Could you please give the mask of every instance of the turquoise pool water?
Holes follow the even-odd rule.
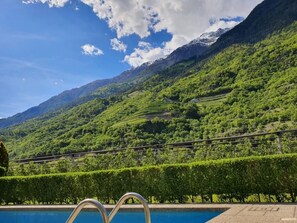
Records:
[[[72,211],[0,211],[0,223],[65,223],[71,212]],[[223,212],[217,211],[151,211],[151,223],[201,223],[206,222],[212,218],[222,213]],[[145,223],[144,213],[140,211],[119,211],[116,215],[112,221],[112,223]],[[101,217],[99,213],[95,211],[82,211],[79,215],[74,223],[102,223]]]

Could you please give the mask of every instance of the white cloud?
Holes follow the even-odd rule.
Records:
[[[138,47],[134,49],[134,50],[130,55],[126,55],[124,59],[125,63],[126,62],[133,67],[135,67],[139,66],[144,63],[156,60],[162,58],[166,57],[168,55],[177,48],[189,42],[187,40],[184,36],[180,35],[173,35],[172,39],[169,41],[165,43],[163,47],[159,47],[153,48],[149,43],[142,41],[138,42]],[[218,30],[220,28],[224,29],[225,28],[231,28],[238,24],[240,22],[236,21],[228,20],[229,21],[221,20],[217,20],[217,19],[212,21],[212,25],[206,30],[203,32],[210,32]]]
[[[62,7],[68,2],[70,1],[68,0],[23,0],[22,3],[26,4],[30,4],[39,3],[48,4],[50,8],[51,7]]]
[[[155,47],[151,46],[151,44],[147,42],[141,41],[138,43],[138,47],[134,49],[134,50],[130,55],[126,55],[124,59],[125,63],[126,62],[133,67],[135,67],[139,66],[144,63],[154,61],[158,59],[164,58],[167,56],[174,50],[178,47],[187,43],[187,39],[186,41],[184,37],[178,35],[174,35],[171,40],[171,41],[166,42],[162,47]]]
[[[84,3],[90,6],[99,18],[106,20],[110,28],[115,30],[117,33],[117,37],[119,38],[130,35],[134,33],[138,35],[142,38],[150,35],[149,29],[152,25],[152,18],[154,17],[152,9],[144,5],[142,1],[128,0],[123,1],[85,0],[80,0]]]
[[[169,52],[169,51],[163,48],[159,47],[152,47],[150,43],[142,41],[141,40],[138,44],[138,47],[134,49],[134,53],[133,51],[130,55],[126,55],[124,59],[124,61],[131,65],[132,67],[136,67],[146,62],[154,61],[158,59],[163,58],[170,53]]]
[[[80,0],[85,4],[89,5],[100,19],[104,19],[112,29],[116,31],[118,38],[135,34],[143,38],[148,36],[153,32],[157,32],[165,30],[172,35],[172,39],[165,43],[163,47],[136,48],[132,54],[125,56],[124,60],[133,66],[139,65],[143,62],[147,62],[151,59],[163,57],[179,47],[200,36],[205,30],[209,31],[219,27],[224,28],[233,26],[237,22],[219,21],[219,18],[241,16],[246,17],[255,6],[263,0],[181,0],[177,1],[167,0],[158,1],[152,0],[127,0],[123,1],[99,0]],[[214,24],[210,24],[210,19],[213,19]],[[212,25],[211,29],[208,28]]]
[[[149,36],[152,31],[159,32],[157,31],[166,30],[171,34],[181,36],[189,41],[200,35],[203,31],[207,29],[209,25],[209,19],[213,17],[218,18],[230,16],[232,17],[239,16],[246,16],[256,4],[263,0],[181,0],[177,1],[167,0],[158,1],[150,0],[127,0],[123,1],[93,0],[80,0],[84,3],[90,6],[99,18],[106,20],[110,28],[114,29],[117,33],[118,37],[127,36],[133,34],[138,34],[141,38]]]
[[[141,41],[139,41],[138,46],[138,47],[143,48],[150,48],[151,46],[151,44],[147,42]]]
[[[118,39],[116,38],[112,38],[110,42],[113,50],[125,52],[127,48],[127,45],[126,45]]]
[[[172,35],[172,39],[164,44],[162,47],[136,48],[132,54],[126,56],[124,60],[133,66],[141,62],[140,57],[145,62],[150,59],[163,57],[177,48],[200,36],[205,30],[209,31],[214,30],[219,27],[224,28],[235,24],[235,22],[224,21],[220,21],[219,18],[234,17],[239,16],[246,17],[255,6],[264,0],[261,0],[167,0],[160,1],[152,0],[80,0],[85,4],[91,7],[94,13],[101,19],[105,20],[110,28],[116,32],[118,38],[135,34],[142,38],[147,37],[154,33],[164,30]],[[51,7],[63,7],[69,0],[23,0],[25,4],[34,3],[46,3]],[[126,47],[122,46],[114,41],[114,47],[112,48],[125,52]]]
[[[211,26],[206,29],[205,32],[211,32],[216,31],[220,28],[224,29],[227,28],[232,28],[241,22],[237,21],[231,21],[217,20],[212,22]]]
[[[81,46],[82,50],[82,54],[87,55],[94,55],[98,56],[99,55],[103,55],[103,51],[93,45],[89,44],[84,44],[86,45]]]

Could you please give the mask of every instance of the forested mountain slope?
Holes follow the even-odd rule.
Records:
[[[25,111],[4,119],[0,119],[0,129],[22,123],[26,121],[46,114],[47,117],[51,117],[63,112],[75,106],[82,104],[95,98],[105,98],[109,96],[123,92],[135,85],[145,80],[154,74],[161,71],[174,64],[184,60],[198,56],[205,52],[209,46],[215,42],[219,36],[226,32],[228,28],[224,29],[220,29],[215,32],[205,33],[190,43],[178,48],[165,58],[155,61],[152,63],[145,63],[140,66],[123,72],[119,75],[111,79],[97,80],[83,86],[65,91],[58,95],[53,97],[37,106],[31,108]],[[51,112],[53,114],[47,114]]]
[[[233,45],[222,52],[195,65],[188,66],[191,62],[178,64],[151,78],[137,88],[119,96],[106,99],[96,99],[76,107],[58,116],[45,121],[37,119],[7,130],[2,133],[10,151],[15,155],[20,156],[25,154],[62,153],[72,151],[103,149],[110,147],[121,147],[190,140],[198,138],[239,134],[250,132],[268,131],[280,129],[295,128],[297,120],[296,110],[297,106],[297,56],[297,21],[280,32],[276,33],[262,41],[255,44],[247,44]],[[180,74],[173,79],[172,75],[176,70]]]
[[[202,56],[205,57],[211,55],[220,51],[233,44],[246,43],[255,43],[264,39],[268,36],[273,32],[276,32],[291,24],[293,22],[297,20],[297,1],[293,0],[264,0],[263,2],[255,7],[247,18],[241,23],[228,32],[222,35],[220,39]]]
[[[104,99],[97,98],[75,107],[51,118],[39,118],[1,131],[1,138],[9,149],[11,156],[21,157],[42,154],[63,153],[73,151],[95,150],[111,148],[191,140],[201,138],[224,136],[292,128],[296,128],[297,118],[297,22],[292,20],[288,25],[275,30],[258,42],[233,44],[221,51],[200,61],[190,60],[178,63],[139,83],[123,93],[113,95]],[[262,4],[281,2],[286,2],[282,0],[266,0]],[[288,8],[296,3],[286,0]]]

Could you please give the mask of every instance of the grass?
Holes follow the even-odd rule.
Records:
[[[228,94],[221,94],[219,95],[211,96],[198,98],[199,102],[198,100],[198,105],[202,105],[209,106],[216,105],[225,101],[227,97]]]
[[[156,102],[152,102],[142,109],[135,113],[138,115],[143,115],[158,114],[162,113],[166,111],[168,107],[168,103],[161,102],[159,101],[154,101]]]
[[[118,122],[111,126],[112,128],[116,128],[121,127],[125,125],[137,125],[145,122],[148,119],[141,117],[132,117],[131,119],[131,117],[127,119],[120,122]]]

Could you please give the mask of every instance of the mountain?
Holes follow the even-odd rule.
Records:
[[[233,44],[248,43],[254,43],[264,39],[272,33],[280,30],[297,20],[297,0],[264,0],[261,4],[257,5],[246,19],[231,30],[220,37],[207,52],[203,56],[204,58],[216,53],[220,51]]]
[[[201,138],[208,138],[296,128],[297,122],[297,52],[297,21],[289,19],[280,11],[285,10],[289,13],[296,5],[295,1],[287,0],[265,0],[253,10],[246,20],[251,22],[245,23],[246,30],[253,32],[244,34],[250,37],[259,33],[252,42],[241,42],[241,29],[235,28],[224,34],[195,60],[187,60],[178,62],[154,74],[150,74],[142,81],[136,82],[122,91],[109,97],[103,98],[97,97],[54,116],[45,119],[41,117],[30,120],[20,125],[4,129],[0,131],[1,140],[5,142],[11,157],[24,157],[49,154],[119,148],[194,140]],[[235,148],[242,154],[251,155],[260,153],[267,154],[260,147],[254,148],[246,141],[247,147]],[[284,151],[293,151],[296,146],[295,142],[288,141],[284,135],[283,141]],[[279,15],[278,19],[282,22],[283,26],[274,26],[274,20],[264,20],[272,12]],[[140,78],[150,72],[144,66],[151,67],[147,64],[140,68]],[[264,30],[271,30],[264,36],[255,29],[255,23]],[[220,149],[223,156],[228,147],[222,145]],[[106,86],[94,92],[100,94]],[[276,145],[271,144],[271,150],[275,149]],[[208,156],[212,156],[210,150]]]
[[[65,91],[62,93],[58,95],[53,97],[37,106],[31,108],[21,113],[19,113],[11,117],[6,118],[4,119],[0,119],[0,128],[2,128],[18,124],[46,113],[54,111],[83,96],[88,94],[89,93],[94,91],[100,87],[107,85],[111,81],[109,80],[98,80],[83,86],[79,88],[77,88],[70,90]]]
[[[188,45],[197,45],[195,44],[207,45],[209,46],[215,43],[219,37],[231,29],[229,28],[223,28],[225,29],[219,28],[218,30],[210,32],[203,33],[200,37],[190,42]]]
[[[154,71],[151,73],[155,73],[165,69],[181,61],[187,60],[192,58],[193,59],[203,54],[220,36],[229,30],[228,28],[224,29],[218,29],[217,31],[204,33],[201,36],[187,44],[180,47],[175,50],[169,55],[165,58],[164,59],[160,59],[154,62],[149,66],[149,70]]]
[[[128,70],[113,78],[102,80],[97,80],[81,87],[65,91],[58,95],[53,97],[37,106],[31,108],[23,112],[8,118],[0,119],[0,128],[3,128],[19,124],[25,121],[65,107],[68,109],[93,99],[98,95],[98,90],[109,85],[109,88],[103,94],[99,94],[102,97],[107,97],[113,94],[126,90],[127,84],[130,83],[129,87],[136,82],[142,81],[154,74],[180,61],[189,59],[189,58],[198,56],[201,54],[224,33],[229,29],[219,29],[218,31],[203,34],[198,38],[174,51],[167,57],[156,61],[152,63],[145,63],[138,67]]]

